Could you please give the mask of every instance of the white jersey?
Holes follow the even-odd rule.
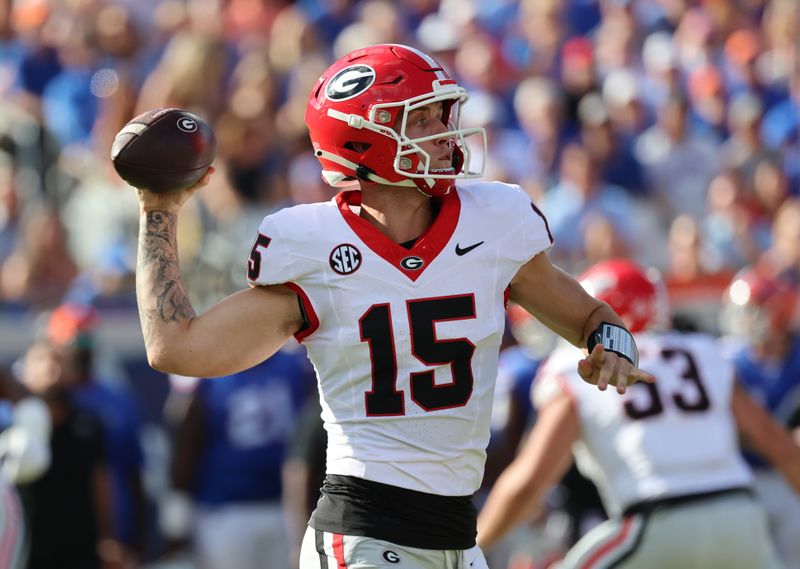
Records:
[[[468,495],[477,490],[482,479],[500,342],[504,327],[504,307],[511,280],[521,266],[552,243],[546,221],[520,187],[497,183],[462,183],[446,197],[432,226],[408,249],[392,241],[359,215],[360,191],[344,191],[329,202],[290,207],[264,218],[248,267],[251,285],[287,283],[300,296],[310,327],[296,335],[304,343],[317,372],[324,424],[328,434],[327,473],[348,475],[414,490],[449,496]]]
[[[655,376],[655,384],[636,383],[620,396],[612,386],[605,393],[584,382],[577,373],[576,363],[584,355],[576,347],[564,346],[555,351],[542,368],[533,386],[534,403],[540,408],[556,393],[565,392],[572,398],[580,418],[581,435],[573,450],[579,470],[595,483],[609,513],[615,515],[636,502],[751,485],[751,473],[739,454],[737,431],[731,409],[731,402],[734,379],[732,368],[719,354],[713,338],[698,334],[641,334],[636,337],[640,358],[639,367]]]

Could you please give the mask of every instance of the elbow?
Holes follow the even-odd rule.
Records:
[[[150,367],[155,370],[166,373],[172,373],[169,369],[163,354],[159,352],[148,350],[147,353],[147,360]]]
[[[147,360],[150,367],[157,371],[168,374],[190,377],[218,377],[231,373],[227,368],[214,365],[196,351],[179,350],[174,347],[164,346],[147,346]]]
[[[148,365],[155,370],[165,373],[183,375],[177,367],[177,362],[171,351],[162,344],[157,345],[147,345],[146,350]]]

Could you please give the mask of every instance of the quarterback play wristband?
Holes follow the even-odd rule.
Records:
[[[590,354],[598,343],[603,345],[606,350],[613,352],[626,359],[634,365],[638,367],[639,356],[637,348],[632,335],[629,331],[622,327],[612,324],[606,322],[602,322],[595,331],[590,334],[587,342],[587,346]]]

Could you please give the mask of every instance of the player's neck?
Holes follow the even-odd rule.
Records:
[[[417,238],[430,226],[435,217],[434,208],[431,199],[412,188],[385,186],[371,184],[367,186],[362,186],[361,215],[396,243],[403,243]]]

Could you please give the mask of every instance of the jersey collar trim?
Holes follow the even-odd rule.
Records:
[[[411,249],[407,249],[394,242],[365,219],[353,212],[351,206],[361,206],[361,191],[343,191],[336,195],[336,202],[345,221],[368,248],[385,260],[413,281],[417,280],[449,242],[457,226],[461,207],[460,199],[456,190],[443,197],[439,214],[429,228],[418,238]],[[417,269],[407,269],[400,263],[410,257],[416,257],[422,260],[422,265]]]

